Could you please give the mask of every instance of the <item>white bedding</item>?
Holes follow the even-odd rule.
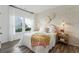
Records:
[[[55,36],[55,34],[51,33],[45,33],[35,32],[31,32],[33,33],[28,33],[24,34],[24,39],[21,40],[19,44],[20,45],[24,45],[31,49],[33,51],[37,53],[47,53],[51,48],[55,46],[56,41]],[[50,38],[50,42],[49,46],[46,46],[46,48],[42,47],[43,46],[38,46],[34,48],[32,48],[31,43],[31,37],[34,33],[38,33],[42,34],[49,35],[51,39]]]

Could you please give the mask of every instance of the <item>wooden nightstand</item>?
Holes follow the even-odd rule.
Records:
[[[69,35],[65,33],[57,33],[56,38],[57,38],[57,42],[62,42],[60,43],[68,44],[69,42]]]

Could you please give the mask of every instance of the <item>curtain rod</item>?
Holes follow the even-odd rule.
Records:
[[[34,14],[34,12],[31,12],[23,9],[15,6],[13,5],[8,5],[11,7],[16,8],[23,11],[28,12],[32,14]]]

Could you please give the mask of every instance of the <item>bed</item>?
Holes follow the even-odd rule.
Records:
[[[25,34],[24,35],[24,36],[22,40],[21,39],[19,45],[21,46],[22,45],[26,46],[32,50],[33,51],[37,53],[46,53],[53,47],[54,47],[56,42],[55,35],[54,33],[47,33],[43,32],[45,33],[41,32],[33,32]]]

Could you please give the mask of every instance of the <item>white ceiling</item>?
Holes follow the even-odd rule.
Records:
[[[15,6],[23,9],[31,12],[38,13],[49,9],[57,7],[59,5],[15,5]]]

